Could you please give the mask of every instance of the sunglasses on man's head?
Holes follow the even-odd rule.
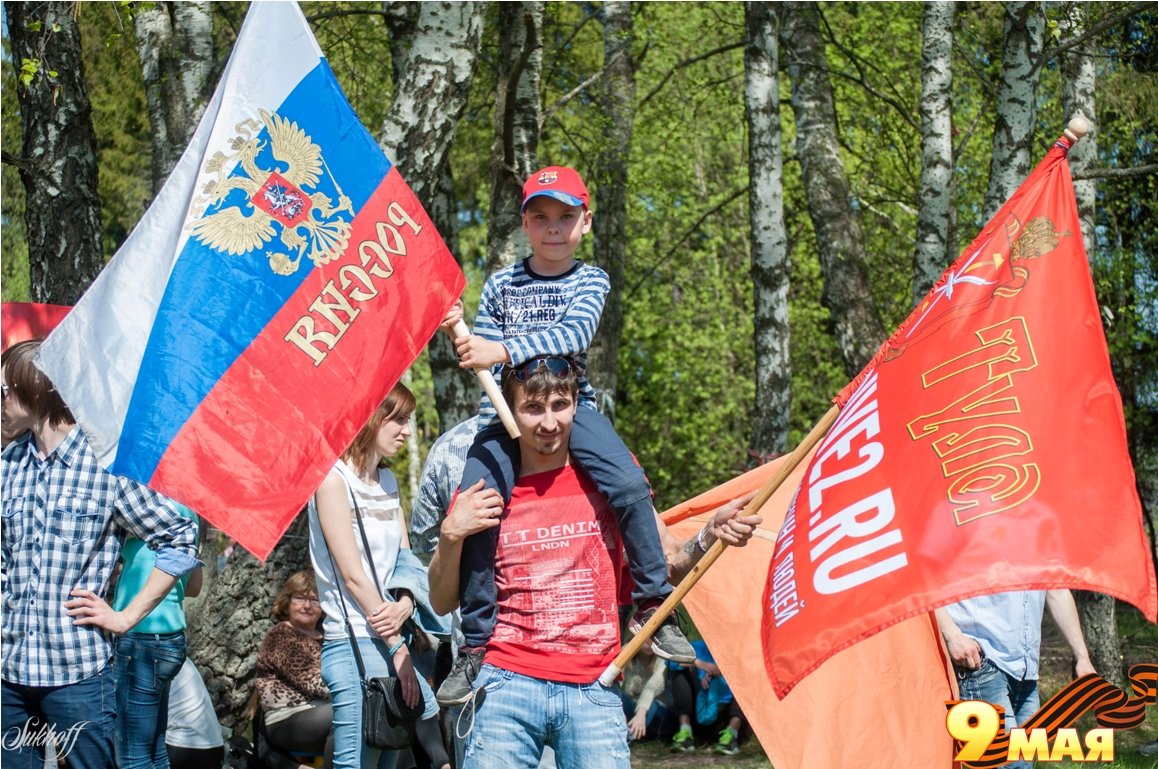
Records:
[[[566,377],[572,373],[573,369],[571,361],[562,357],[551,356],[532,359],[523,365],[510,369],[517,380],[524,383],[539,370],[545,367],[555,376],[561,378]]]

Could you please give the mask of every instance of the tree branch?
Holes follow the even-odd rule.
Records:
[[[563,51],[569,50],[572,43],[586,24],[591,20],[597,17],[599,11],[591,11],[584,16],[575,27],[567,38],[560,45],[556,46],[556,50]],[[549,82],[553,81],[558,64],[557,60],[552,62],[550,69],[543,78],[543,82]]]
[[[556,113],[571,100],[604,77],[612,64],[616,63],[623,54],[619,52],[602,68],[563,96],[551,107],[545,110],[540,122],[540,127],[544,126]]]
[[[707,219],[726,207],[748,191],[748,185],[744,185],[731,193],[728,197],[703,212],[691,226],[677,239],[673,245],[664,249],[664,253],[630,289],[626,292],[625,299],[631,298],[644,282],[648,280],[655,272],[662,265],[673,255],[678,251],[679,247],[699,229]]]
[[[325,11],[306,17],[310,24],[333,18],[362,15],[380,17],[385,19],[387,16],[387,12],[383,10],[361,9],[346,9],[340,10]]]
[[[827,34],[827,42],[837,48],[849,61],[857,71],[859,77],[853,77],[843,72],[829,68],[830,72],[833,72],[839,76],[863,87],[868,93],[892,107],[912,127],[919,130],[919,124],[900,101],[898,97],[887,96],[869,84],[863,65],[862,59],[853,52],[841,44],[836,34],[834,34],[824,14],[820,13],[820,19]]]
[[[716,55],[745,46],[746,40],[726,44],[701,54],[683,60],[675,64],[637,105],[637,109],[643,105],[660,91],[677,71]]]
[[[0,154],[0,162],[14,167],[23,173],[33,173],[39,171],[38,165],[34,162],[27,159],[15,156],[7,151],[2,151]]]
[[[1158,173],[1158,164],[1149,164],[1147,165],[1123,168],[1088,168],[1071,176],[1074,181],[1096,179],[1113,179],[1136,178]]]
[[[1040,61],[1043,64],[1058,55],[1080,45],[1087,40],[1111,28],[1120,24],[1143,10],[1150,3],[1138,2],[1117,15],[1111,16],[1080,34],[1042,53]]]

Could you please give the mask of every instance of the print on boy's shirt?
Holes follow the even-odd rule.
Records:
[[[531,333],[553,325],[568,303],[568,297],[561,286],[553,285],[532,284],[523,286],[508,286],[504,292],[504,301],[507,324],[521,328],[520,334]]]
[[[618,616],[616,611],[617,573],[611,553],[618,553],[619,541],[614,515],[597,493],[591,497],[575,488],[575,494],[519,500],[518,489],[502,525],[496,553],[496,583],[498,599],[498,621],[492,638],[493,642],[532,645],[541,652],[564,652],[574,654],[601,654],[618,641]]]

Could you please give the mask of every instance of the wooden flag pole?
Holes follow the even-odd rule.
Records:
[[[605,686],[611,686],[625,667],[651,637],[670,614],[724,551],[728,545],[718,538],[699,561],[601,675],[598,681]],[[744,508],[743,515],[749,515],[759,511],[775,492],[828,431],[839,415],[839,408],[834,404],[786,459],[779,469]]]
[[[520,432],[509,408],[490,370],[486,368],[479,368],[474,370],[485,393],[491,402],[496,412],[510,437],[516,440],[520,438]],[[461,318],[453,327],[453,332],[456,338],[471,335],[470,330]]]

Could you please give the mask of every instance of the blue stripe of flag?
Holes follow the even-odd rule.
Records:
[[[236,256],[214,250],[190,236],[173,270],[153,326],[123,426],[120,446],[111,472],[149,479],[168,446],[211,389],[300,286],[314,267],[306,255],[292,276],[273,273],[265,250],[290,251],[280,242],[281,224],[275,224],[274,240],[252,252]],[[391,165],[351,108],[324,58],[275,111],[294,122],[321,148],[324,165],[317,189],[337,200],[330,173],[358,212],[385,177]],[[258,138],[267,145],[257,159],[261,168],[272,171],[268,132],[263,129]],[[243,191],[235,191],[226,204],[244,197]],[[211,146],[208,154],[229,148]]]

